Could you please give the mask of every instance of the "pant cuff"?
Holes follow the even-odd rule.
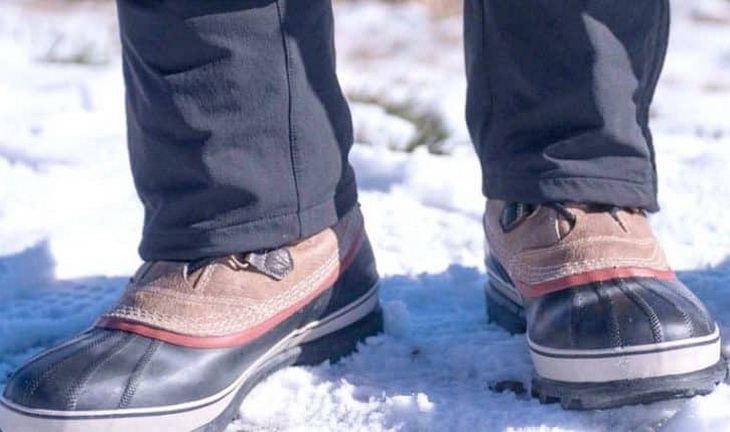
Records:
[[[488,177],[485,182],[484,193],[487,198],[498,199],[510,202],[522,202],[538,204],[548,202],[573,202],[606,204],[627,207],[639,208],[652,212],[658,211],[659,207],[653,185],[649,182],[637,183],[623,180],[602,178],[570,177],[531,179],[508,177]]]
[[[350,183],[338,186],[338,195],[322,203],[287,214],[259,219],[205,231],[187,230],[174,230],[145,232],[138,251],[144,261],[166,260],[171,261],[190,261],[203,258],[221,256],[237,253],[277,248],[311,236],[333,225],[357,204],[357,193],[354,177]]]

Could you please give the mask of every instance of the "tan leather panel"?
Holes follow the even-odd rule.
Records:
[[[491,254],[504,266],[511,278],[518,284],[535,285],[584,273],[614,268],[642,268],[665,271],[670,270],[664,254],[645,216],[640,212],[621,210],[616,213],[617,220],[608,212],[587,211],[586,207],[569,205],[570,212],[576,216],[574,228],[569,230],[569,224],[551,207],[541,206],[538,211],[512,231],[504,233],[500,225],[500,216],[505,205],[504,201],[490,200],[487,204],[484,223]]]
[[[341,260],[348,251],[354,247],[362,235],[363,223],[359,209],[354,209],[336,225],[298,243],[287,247],[293,259],[293,269],[281,282],[255,271],[231,256],[219,258],[188,276],[185,263],[162,261],[143,265],[127,287],[123,296],[117,306],[107,314],[101,317],[100,321],[121,320],[142,324],[180,334],[203,337],[220,336],[241,332],[260,324],[307,298],[317,291],[327,289],[324,285],[340,272]]]

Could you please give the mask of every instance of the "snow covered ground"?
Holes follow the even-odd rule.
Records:
[[[339,364],[286,370],[273,376],[250,395],[230,430],[316,431],[388,430],[411,431],[473,430],[594,431],[730,431],[730,386],[724,385],[708,397],[600,412],[571,413],[512,394],[491,392],[489,385],[505,379],[529,383],[531,368],[523,336],[511,336],[486,321],[483,302],[483,239],[479,222],[484,203],[479,192],[479,171],[463,123],[464,85],[459,18],[435,21],[419,6],[393,6],[362,2],[338,4],[340,71],[344,87],[353,102],[358,142],[351,157],[359,176],[362,202],[384,280],[382,297],[388,330]],[[123,100],[118,54],[109,6],[78,6],[71,11],[32,12],[12,0],[0,3],[0,386],[12,370],[34,353],[87,327],[115,298],[139,262],[135,252],[142,216],[132,185],[124,145]],[[730,116],[730,4],[723,0],[675,0],[674,33],[654,112],[663,212],[651,219],[676,269],[714,313],[725,333],[730,336],[730,200]]]

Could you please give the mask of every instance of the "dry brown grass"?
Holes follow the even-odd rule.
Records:
[[[0,0],[0,2],[5,1],[11,2],[17,5],[21,5],[23,9],[30,13],[46,13],[59,16],[77,13],[80,11],[98,11],[105,14],[115,11],[114,0]]]
[[[460,13],[463,9],[463,4],[462,0],[373,0],[385,3],[417,3],[424,4],[431,12],[436,17],[443,17],[452,16]],[[355,0],[333,0],[336,2],[342,2],[353,1]]]
[[[425,3],[435,16],[451,16],[460,13],[463,9],[463,2],[460,0],[416,0],[422,3]]]

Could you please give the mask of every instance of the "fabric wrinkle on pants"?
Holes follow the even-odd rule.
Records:
[[[467,121],[484,171],[483,192],[489,198],[536,203],[551,201],[590,202],[658,210],[653,146],[648,124],[648,110],[666,52],[669,23],[669,5],[667,0],[642,0],[634,2],[607,0],[553,2],[542,0],[467,0],[465,15],[466,50],[468,82]]]
[[[354,175],[346,159],[353,139],[349,111],[335,76],[332,11],[328,0],[301,2],[269,1],[161,1],[152,3],[133,0],[118,0],[123,47],[130,157],[137,190],[145,207],[145,224],[140,253],[144,260],[166,259],[187,260],[241,251],[277,247],[311,235],[333,224],[357,202]]]
[[[140,251],[143,260],[187,260],[251,250],[275,248],[309,236],[329,226],[358,202],[354,174],[346,158],[353,141],[351,115],[336,76],[333,12],[330,0],[221,0],[161,1],[118,0],[127,100],[129,148],[135,184],[145,208],[145,225]],[[648,124],[648,110],[665,55],[669,18],[668,0],[602,0],[555,2],[543,0],[465,0],[465,42],[468,84],[467,121],[483,171],[483,192],[488,198],[535,203],[555,201],[592,202],[658,211],[653,146]]]

